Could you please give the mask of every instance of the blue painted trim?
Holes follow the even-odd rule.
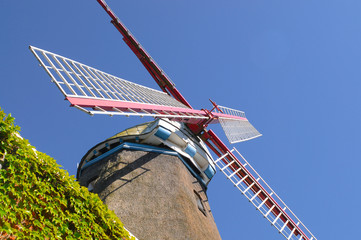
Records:
[[[164,140],[167,140],[171,134],[172,133],[168,130],[160,126],[159,127],[156,133],[155,132],[155,136],[156,136]]]
[[[177,155],[181,160],[183,163],[195,178],[197,178],[197,179],[203,186],[203,188],[204,186],[206,190],[207,188],[207,186],[203,179],[197,174],[194,171],[184,159],[181,155],[177,153]]]
[[[210,179],[215,175],[215,170],[210,164],[204,172],[206,176]]]
[[[196,150],[193,146],[192,147],[189,143],[184,151],[192,157],[194,157],[195,153],[196,155]]]
[[[99,156],[83,165],[81,169],[80,168],[80,172],[79,176],[80,176],[82,171],[87,168],[96,163],[100,161],[114,153],[123,149],[133,150],[140,151],[153,152],[174,156],[176,156],[181,159],[181,160],[194,177],[196,177],[202,185],[206,188],[206,185],[203,179],[197,174],[194,171],[184,159],[180,154],[173,150],[158,147],[154,146],[135,143],[127,142],[123,142],[123,143]]]

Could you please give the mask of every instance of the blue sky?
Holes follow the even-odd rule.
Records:
[[[108,4],[169,76],[186,99],[196,108],[211,108],[208,97],[219,104],[245,111],[248,118],[263,135],[258,139],[234,145],[239,150],[312,232],[319,239],[359,239],[359,218],[361,210],[356,202],[361,196],[360,162],[361,82],[361,1],[342,1],[302,1],[268,0],[248,1],[240,0],[218,1],[212,0],[186,1],[145,0],[129,1],[108,0]],[[76,165],[89,148],[108,137],[134,124],[141,123],[145,119],[101,116],[91,117],[73,108],[69,108],[67,103],[28,49],[28,45],[33,45],[76,60],[117,76],[149,87],[158,88],[137,59],[124,43],[108,17],[95,0],[34,1],[0,1],[0,107],[17,118],[16,123],[22,127],[22,135],[41,151],[50,155],[71,174],[76,174]],[[219,172],[209,185],[208,195],[216,223],[223,239],[284,239]],[[214,130],[226,141],[219,126],[213,126]]]

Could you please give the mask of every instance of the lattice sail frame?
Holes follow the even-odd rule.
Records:
[[[291,240],[318,240],[276,193],[249,163],[238,151],[235,147],[234,149],[228,151],[222,156],[214,161],[214,163],[225,175],[233,184],[255,207],[286,239]]]
[[[245,141],[250,140],[257,137],[262,136],[253,126],[246,118],[245,113],[241,111],[229,108],[222,106],[217,106],[220,111],[224,114],[230,115],[238,118],[231,118],[219,117],[219,121],[228,139],[231,144]],[[214,111],[219,112],[217,109]]]
[[[167,94],[163,92],[128,81],[59,55],[30,45],[30,49],[56,85],[70,103],[75,107],[89,114],[127,115],[128,116],[134,115],[158,117],[197,119],[206,119],[206,117],[192,110]]]

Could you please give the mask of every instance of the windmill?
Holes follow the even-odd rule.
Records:
[[[162,90],[159,91],[133,83],[56,54],[31,46],[31,50],[56,85],[73,107],[91,115],[97,114],[110,115],[153,117],[155,121],[127,130],[137,132],[131,136],[120,134],[97,146],[85,156],[80,164],[80,170],[90,166],[96,161],[99,151],[113,150],[112,146],[117,142],[118,138],[126,139],[133,138],[142,143],[153,145],[162,144],[174,150],[189,160],[190,169],[195,170],[200,182],[206,186],[212,178],[217,167],[233,184],[280,233],[287,239],[300,239],[316,240],[314,236],[249,163],[235,148],[229,149],[212,130],[207,130],[210,125],[220,123],[230,143],[235,143],[249,140],[262,135],[249,123],[244,112],[218,105],[212,101],[213,108],[209,110],[205,109],[198,110],[193,108],[178,90],[170,79],[144,49],[103,0],[97,0],[111,18],[112,23],[122,35],[123,39],[145,67]],[[217,156],[214,160],[206,146]]]

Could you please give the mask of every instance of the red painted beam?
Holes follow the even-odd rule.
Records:
[[[76,97],[65,97],[70,102],[72,106],[77,105],[86,108],[100,107],[106,110],[112,111],[112,107],[122,110],[127,111],[128,108],[135,111],[139,111],[143,110],[150,111],[154,110],[157,111],[173,111],[177,113],[194,114],[198,114],[205,115],[204,111],[187,108],[175,107],[167,106],[150,104],[144,103],[132,102],[122,101],[118,101],[107,99],[96,99]]]
[[[108,99],[96,99],[77,97],[65,97],[70,102],[72,106],[77,105],[84,108],[90,108],[99,107],[105,110],[110,111],[115,111],[111,108],[117,108],[122,111],[128,111],[128,109],[132,109],[134,111],[139,112],[143,112],[140,110],[150,111],[154,110],[164,115],[173,114],[170,112],[174,112],[178,114],[194,114],[201,115],[205,117],[209,117],[204,110],[199,110],[188,108],[175,107],[142,103],[135,102],[119,101],[112,100]],[[247,119],[221,113],[214,113],[215,118],[211,119],[209,123],[213,124],[214,123],[218,123],[218,117],[225,117],[242,120],[247,120]],[[200,123],[206,119],[200,119],[195,123]],[[164,111],[169,113],[163,113]]]
[[[153,61],[151,57],[142,47],[138,41],[134,38],[130,32],[126,27],[117,17],[112,11],[109,7],[104,0],[97,0],[98,4],[99,3],[112,19],[112,23],[118,30],[122,35],[125,42],[135,54],[151,75],[162,90],[168,94],[169,94],[182,103],[190,108],[192,108],[188,102],[175,87],[175,86],[172,82],[158,65]]]

